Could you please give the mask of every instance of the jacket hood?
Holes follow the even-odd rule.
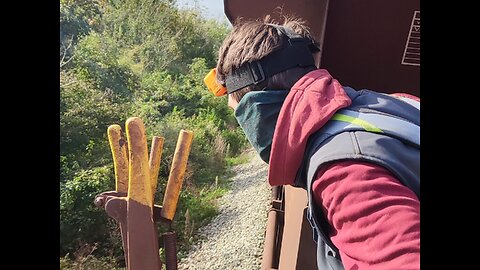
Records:
[[[271,186],[286,185],[293,185],[297,172],[302,162],[304,153],[309,136],[318,130],[334,115],[336,111],[351,104],[351,100],[339,82],[331,77],[328,71],[321,69],[309,72],[297,81],[288,94],[280,111],[274,132],[270,156],[269,165],[268,180]]]

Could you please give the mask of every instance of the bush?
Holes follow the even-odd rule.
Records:
[[[124,102],[130,100],[135,89],[138,88],[138,82],[136,77],[128,66],[122,66],[118,61],[122,52],[118,44],[113,39],[95,32],[93,32],[80,40],[75,48],[73,62],[75,71],[78,77],[93,84],[102,92],[112,93],[113,100]]]
[[[95,257],[89,253],[87,254],[77,254],[79,256],[72,259],[68,256],[60,257],[60,270],[124,270],[124,267],[114,267],[120,264],[117,259],[118,258],[105,256],[103,257]],[[89,252],[95,249],[87,246],[86,247],[86,251]]]
[[[112,159],[107,136],[107,127],[113,123],[123,126],[128,117],[137,116],[144,121],[149,142],[154,135],[165,137],[159,176],[158,190],[164,191],[180,129],[189,129],[195,133],[174,226],[180,235],[179,249],[185,250],[195,229],[216,214],[215,198],[224,193],[226,186],[221,178],[227,167],[225,156],[233,156],[240,152],[247,142],[224,98],[215,98],[203,85],[203,76],[215,65],[218,48],[228,31],[227,26],[203,18],[194,10],[177,10],[170,0],[143,1],[129,0],[101,1],[61,0],[60,57],[65,56],[60,73],[60,249],[62,267],[77,269],[100,269],[110,263],[110,269],[122,265],[123,257],[118,226],[102,209],[98,209],[93,203],[95,194],[114,189],[114,176]],[[156,203],[161,205],[163,198],[162,191],[157,193]],[[188,209],[189,221],[185,220]]]
[[[113,93],[103,92],[90,83],[83,80],[72,71],[62,71],[60,74],[60,144],[61,166],[61,183],[69,180],[78,171],[105,165],[112,162],[106,131],[109,125],[121,121],[125,121],[126,115],[127,104],[118,102]]]
[[[100,167],[90,170],[81,171],[72,180],[60,184],[60,254],[64,255],[78,250],[87,243],[94,245],[99,242],[98,249],[99,253],[107,256],[109,250],[120,250],[121,246],[113,246],[119,240],[114,240],[109,238],[116,238],[116,232],[118,229],[115,223],[111,221],[102,209],[97,208],[94,204],[94,198],[98,194],[115,188],[114,180],[112,176],[113,166],[108,166]]]

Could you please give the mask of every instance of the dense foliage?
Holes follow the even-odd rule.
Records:
[[[247,143],[224,99],[213,97],[203,85],[203,76],[215,65],[217,51],[228,30],[228,26],[202,17],[194,10],[178,10],[172,0],[97,0],[62,0],[60,4],[60,162],[60,249],[61,263],[65,263],[66,258],[82,257],[95,255],[99,258],[112,258],[121,265],[122,257],[121,243],[116,225],[104,212],[93,205],[95,194],[114,189],[114,179],[112,159],[106,132],[109,125],[118,124],[123,127],[127,117],[138,116],[144,121],[149,139],[154,135],[165,137],[158,189],[164,190],[179,131],[183,128],[195,131],[194,139],[176,217],[175,226],[180,238],[181,249],[186,247],[191,239],[193,231],[214,215],[216,210],[213,200],[225,191],[222,180],[226,167],[225,158],[237,155]],[[160,205],[163,194],[158,192],[156,199]]]

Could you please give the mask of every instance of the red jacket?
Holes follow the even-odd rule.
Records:
[[[345,269],[419,269],[420,229],[420,201],[411,190],[403,185],[387,170],[380,166],[364,162],[343,161],[334,163],[318,172],[312,188],[315,200],[321,205],[331,226],[331,240],[339,250]],[[350,99],[338,81],[332,78],[326,70],[320,69],[308,73],[293,86],[284,103],[280,112],[274,133],[269,164],[268,180],[271,186],[293,184],[297,171],[301,164],[308,137],[323,126],[336,111],[351,104]]]

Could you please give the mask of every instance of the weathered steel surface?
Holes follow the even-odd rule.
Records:
[[[113,159],[114,167],[115,178],[116,192],[123,193],[125,197],[128,190],[128,146],[126,138],[124,136],[122,129],[119,125],[114,124],[109,126],[107,130],[108,137]],[[125,211],[123,215],[124,219],[120,220],[110,215],[109,211],[115,211],[111,208],[105,208],[108,215],[115,219],[119,222],[120,231],[122,236],[122,244],[124,251],[125,264],[128,264],[128,245],[126,239],[127,225],[125,217],[126,215],[126,202],[125,205]]]
[[[127,234],[128,252],[128,264],[127,266],[129,270],[138,270],[161,269],[161,264],[159,254],[156,226],[153,220],[153,197],[149,163],[147,142],[144,125],[141,119],[137,117],[131,117],[126,122],[126,129],[129,151],[129,179],[127,209],[127,222],[128,230]]]
[[[126,122],[126,130],[129,149],[129,175],[128,198],[146,206],[152,206],[153,204],[152,189],[148,155],[147,142],[144,125],[141,119],[137,117],[131,117]]]
[[[116,124],[109,126],[107,131],[114,164],[115,179],[116,187],[116,192],[122,192],[126,193],[128,189],[128,169],[127,142],[123,134],[122,130],[120,126]]]
[[[276,209],[270,209],[268,215],[265,236],[263,253],[262,256],[261,269],[278,269],[278,256],[277,241],[276,243],[277,237],[277,218],[278,214]]]
[[[303,189],[290,186],[284,186],[285,213],[284,220],[283,231],[282,235],[278,269],[281,270],[317,270],[316,255],[316,245],[313,239],[313,233],[310,224],[306,218],[307,200],[307,192]]]
[[[176,232],[171,231],[173,232],[167,232],[162,234],[164,246],[165,254],[165,259],[166,269],[169,270],[177,270],[178,267],[177,262],[177,252],[176,245],[177,241],[176,236]]]
[[[165,219],[173,220],[175,213],[179,195],[180,190],[182,186],[188,158],[193,137],[193,132],[186,130],[181,130],[177,141],[167,185],[164,197],[162,210],[161,214]]]
[[[156,222],[160,222],[167,227],[168,232],[162,234],[166,258],[166,270],[177,270],[176,232],[172,231],[172,222],[185,171],[193,135],[191,131],[181,130],[178,139],[164,201],[168,210],[163,212],[163,207],[154,204],[164,139],[154,135],[149,156],[145,130],[142,120],[136,116],[126,120],[126,139],[119,125],[110,125],[107,131],[114,163],[115,172],[116,190],[104,192],[96,196],[94,203],[99,207],[104,208],[108,215],[120,224],[126,265],[128,270],[160,270],[162,266],[159,254],[158,232],[157,231]]]
[[[149,163],[151,180],[152,190],[152,198],[154,199],[156,191],[158,180],[158,176],[160,168],[161,157],[163,149],[164,139],[163,137],[154,136],[152,140],[151,151],[150,150]]]

